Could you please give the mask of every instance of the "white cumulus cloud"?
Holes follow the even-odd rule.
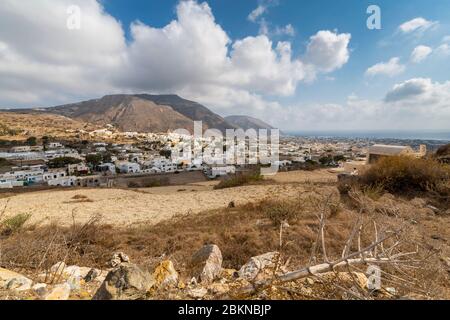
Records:
[[[387,62],[382,62],[378,63],[367,69],[366,74],[366,76],[371,76],[384,75],[392,77],[400,74],[404,72],[405,70],[405,66],[400,63],[400,58],[396,57],[393,58],[392,58]]]
[[[417,46],[413,51],[411,55],[411,61],[414,63],[419,63],[426,59],[433,51],[433,49],[427,46],[421,45],[419,46]]]
[[[408,21],[404,23],[399,26],[399,30],[404,33],[411,33],[417,31],[424,31],[433,27],[437,25],[439,23],[436,21],[431,21],[424,19],[426,18],[419,17]]]
[[[351,35],[347,33],[340,34],[330,31],[324,30],[317,33],[317,34],[311,37],[307,49],[305,59],[309,63],[315,66],[319,70],[325,72],[331,72],[340,68],[348,62],[350,56],[349,45],[351,39]]]
[[[106,13],[99,0],[53,0],[28,2],[11,0],[3,0],[0,9],[0,105],[6,107],[26,107],[58,104],[120,92],[130,93],[134,92],[175,93],[185,94],[187,98],[195,97],[210,107],[231,107],[232,103],[222,101],[227,99],[236,105],[237,96],[250,103],[245,108],[258,108],[275,104],[264,101],[264,96],[291,95],[295,93],[300,82],[309,79],[316,71],[329,72],[343,66],[348,60],[348,48],[350,35],[323,31],[311,39],[310,51],[320,52],[322,56],[307,62],[293,54],[290,42],[273,42],[268,35],[251,36],[241,39],[231,40],[227,33],[215,20],[214,14],[208,4],[190,0],[179,2],[176,8],[176,19],[165,26],[157,28],[137,21],[130,26],[131,39],[126,40],[124,28],[115,18]],[[82,13],[81,30],[70,30],[66,28],[67,7],[79,4]],[[294,32],[293,27],[288,25],[279,31],[288,34]]]

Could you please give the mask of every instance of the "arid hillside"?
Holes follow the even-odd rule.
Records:
[[[0,139],[7,140],[18,140],[25,139],[29,137],[35,137],[50,136],[55,137],[70,138],[75,136],[77,130],[91,131],[99,128],[94,125],[72,119],[59,115],[42,113],[38,112],[34,113],[4,112],[0,112]]]
[[[84,299],[287,299],[343,299],[381,300],[390,299],[450,299],[450,247],[449,243],[450,213],[446,201],[436,194],[428,192],[393,194],[379,187],[369,187],[370,180],[360,179],[360,186],[343,188],[335,175],[326,171],[306,172],[280,173],[272,179],[249,185],[218,190],[210,182],[184,186],[128,190],[107,189],[101,190],[72,190],[18,194],[3,194],[0,203],[0,247],[2,251],[0,269],[0,299],[44,299],[49,300]],[[380,273],[373,283],[373,266],[378,266]]]

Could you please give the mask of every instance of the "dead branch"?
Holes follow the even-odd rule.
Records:
[[[405,261],[397,260],[393,260],[387,257],[377,257],[365,258],[364,254],[372,251],[376,247],[387,240],[400,234],[403,228],[391,233],[387,234],[377,241],[357,252],[349,254],[343,258],[337,260],[333,262],[327,262],[322,264],[306,267],[302,269],[282,275],[274,279],[258,282],[252,285],[250,285],[241,289],[241,294],[251,294],[262,288],[269,286],[276,281],[281,282],[281,283],[294,281],[313,276],[318,276],[318,275],[333,271],[337,268],[342,267],[363,264],[395,263],[400,264],[405,263]]]

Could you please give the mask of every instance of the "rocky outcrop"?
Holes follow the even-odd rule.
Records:
[[[154,286],[155,281],[149,273],[140,269],[137,265],[130,263],[122,263],[116,268],[109,272],[105,280],[95,294],[93,298],[95,300],[138,300],[145,299],[149,291]]]
[[[115,253],[109,263],[113,268],[117,267],[121,264],[130,262],[130,260],[128,256],[122,252],[117,252],[119,253]]]
[[[207,245],[202,248],[193,256],[190,264],[193,271],[193,276],[197,279],[203,284],[207,284],[212,282],[218,277],[219,277],[222,271],[222,263],[223,261],[222,254],[218,246],[214,245]]]
[[[32,280],[20,274],[6,269],[0,268],[0,288],[3,289],[19,291],[25,291],[31,289],[33,282]]]
[[[72,290],[71,289],[71,285],[68,283],[64,283],[62,284],[56,285],[52,290],[46,297],[45,295],[45,300],[68,300],[70,296]]]
[[[239,270],[239,276],[243,279],[250,281],[256,280],[258,276],[262,274],[266,269],[271,269],[275,267],[279,258],[279,252],[271,252],[259,256],[253,257]]]
[[[155,281],[155,286],[158,288],[165,288],[171,286],[177,286],[178,284],[179,276],[173,265],[172,261],[168,260],[165,260],[158,265],[155,269],[152,276]]]

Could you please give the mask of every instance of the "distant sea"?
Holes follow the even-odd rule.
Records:
[[[427,140],[450,141],[450,131],[284,131],[285,134],[293,136],[323,138],[350,138],[373,139],[387,139],[410,140]]]

